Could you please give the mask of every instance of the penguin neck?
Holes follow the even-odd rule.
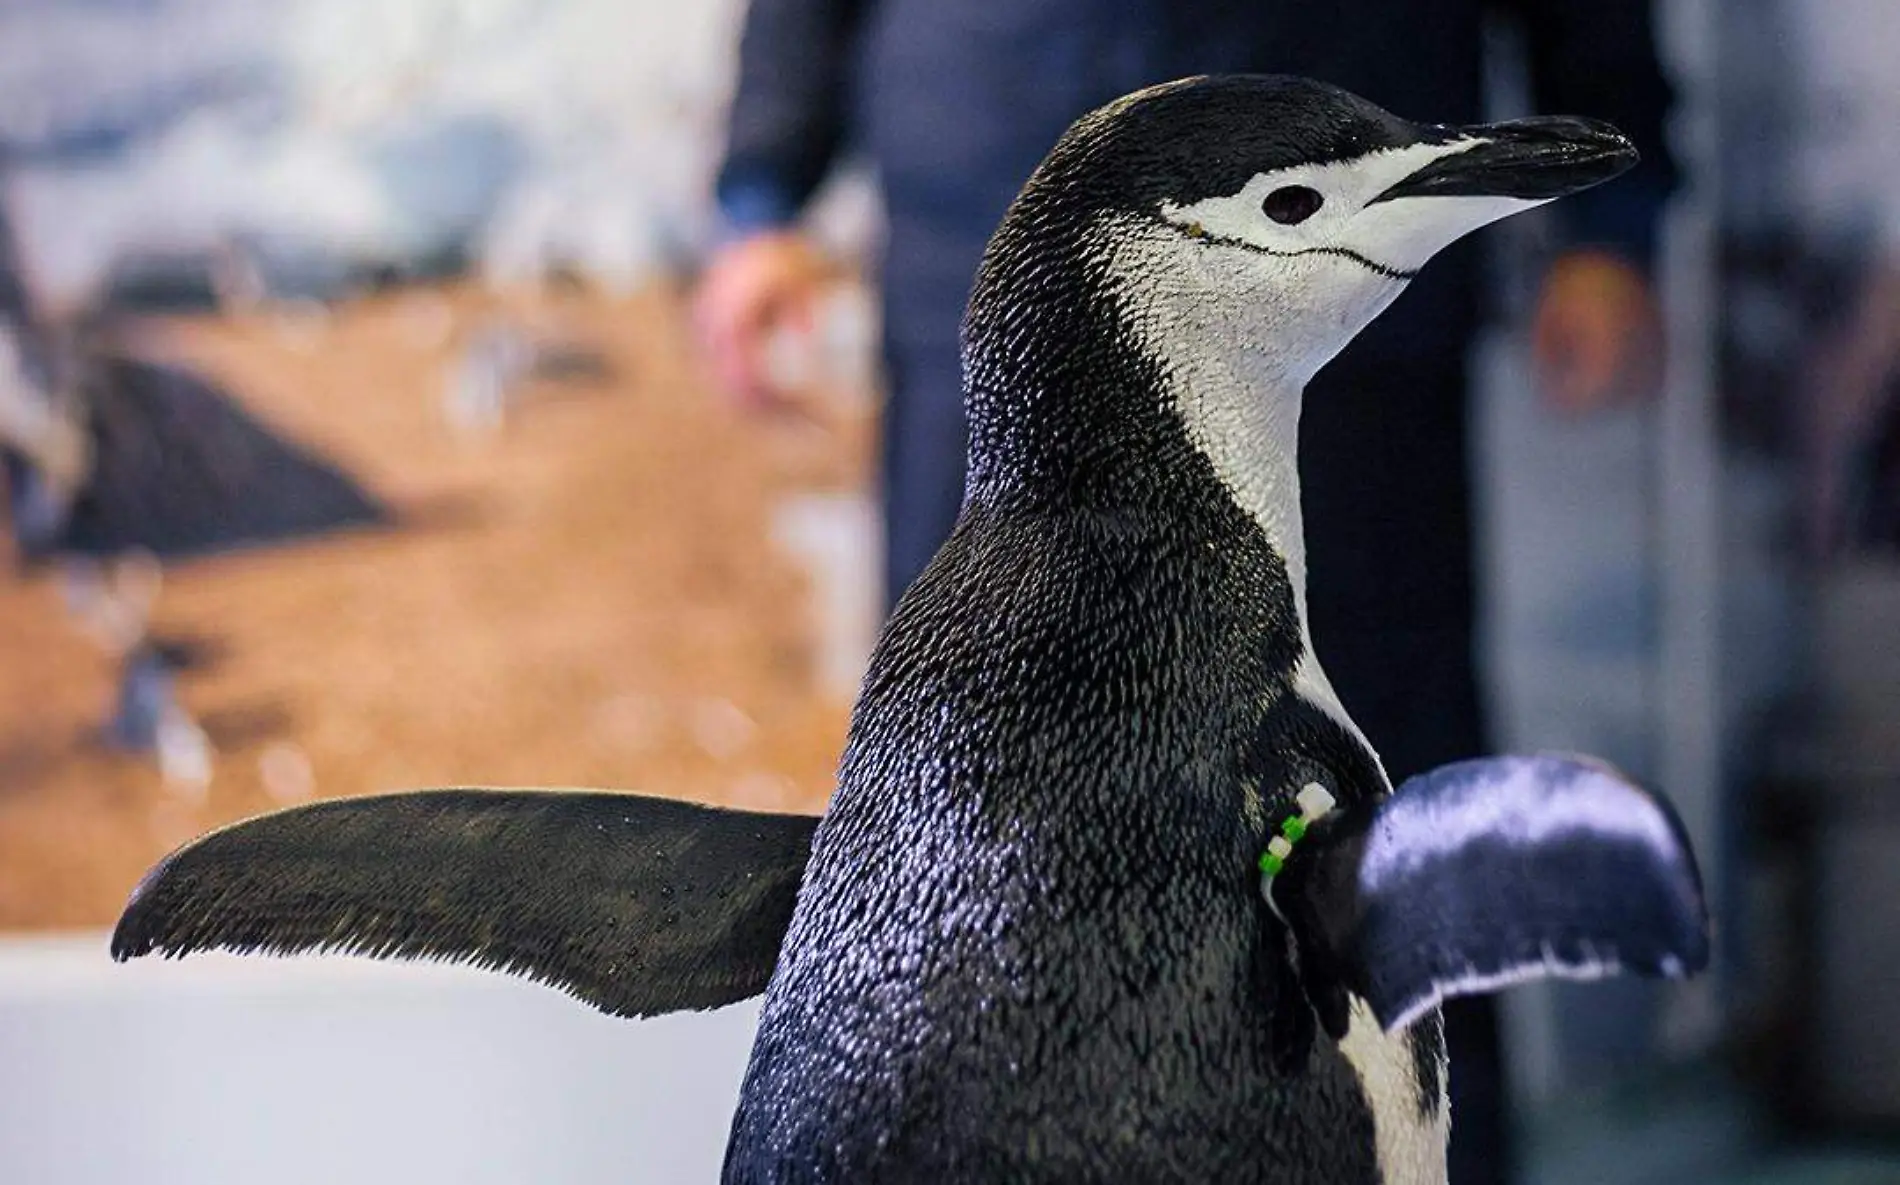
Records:
[[[1066,242],[1045,221],[1034,245],[1007,220],[984,259],[964,328],[965,387],[971,437],[965,508],[1014,506],[1044,511],[1195,515],[1211,495],[1243,512],[1281,559],[1296,615],[1300,657],[1293,688],[1365,742],[1330,685],[1313,651],[1306,597],[1306,562],[1298,471],[1299,422],[1305,384],[1332,355],[1289,341],[1287,311],[1264,286],[1250,299],[1233,299],[1234,277],[1204,270],[1228,265],[1206,252],[1181,253],[1181,237],[1101,223]]]
[[[965,502],[1036,501],[1088,510],[1122,511],[1163,500],[1171,487],[1212,481],[1259,529],[1284,563],[1305,635],[1305,553],[1298,470],[1299,421],[1305,384],[1327,357],[1284,346],[1286,313],[1264,292],[1254,301],[1213,298],[1202,284],[1157,282],[1183,277],[1180,235],[1102,223],[1051,250],[1014,240],[1007,222],[986,257],[964,327],[965,388],[972,441]],[[1228,282],[1226,276],[1202,276],[1214,286]]]
[[[1287,374],[1270,351],[1237,348],[1230,350],[1168,350],[1165,357],[1166,392],[1187,428],[1188,437],[1210,464],[1225,491],[1260,529],[1284,563],[1300,618],[1303,640],[1306,633],[1306,554],[1298,468],[1298,438],[1305,378]],[[1172,326],[1159,331],[1164,334],[1180,331]]]
[[[1257,526],[1283,561],[1297,619],[1301,656],[1294,674],[1294,690],[1346,728],[1378,765],[1377,756],[1330,683],[1313,646],[1306,590],[1306,554],[1298,466],[1298,436],[1305,386],[1313,372],[1305,360],[1273,348],[1270,332],[1236,338],[1233,325],[1206,324],[1217,317],[1216,304],[1190,301],[1163,314],[1135,320],[1138,336],[1163,363],[1164,389],[1195,448],[1205,457],[1228,496]],[[1269,331],[1273,319],[1268,310],[1259,328]],[[1196,343],[1223,343],[1227,348],[1194,348]]]

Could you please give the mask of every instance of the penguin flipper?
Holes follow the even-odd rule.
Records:
[[[1708,920],[1699,874],[1680,821],[1667,802],[1594,760],[1555,755],[1495,757],[1452,764],[1408,780],[1387,800],[1319,822],[1288,862],[1275,898],[1286,902],[1310,993],[1324,1018],[1340,987],[1363,996],[1387,1031],[1402,1029],[1448,997],[1485,992],[1542,977],[1589,979],[1625,971],[1678,978],[1701,971],[1709,960]]]
[[[608,1013],[633,1016],[720,1006],[760,993],[772,974],[810,850],[817,817],[743,812],[614,792],[452,789],[325,801],[240,822],[185,845],[152,869],[135,889],[111,939],[117,961],[157,952],[172,956],[213,949],[280,954],[309,951],[469,963],[554,985]]]

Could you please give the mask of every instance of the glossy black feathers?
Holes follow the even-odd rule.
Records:
[[[1151,215],[1162,201],[1179,205],[1235,192],[1257,173],[1290,166],[1346,160],[1379,150],[1447,140],[1457,133],[1451,128],[1413,123],[1328,83],[1294,76],[1242,74],[1188,79],[1152,87],[1105,106],[1078,121],[1045,161],[1029,185],[1064,188],[1080,212],[1120,211]]]
[[[469,963],[550,983],[611,1014],[638,1015],[716,1007],[760,993],[772,973],[818,820],[814,817],[749,813],[611,792],[444,790],[320,802],[236,824],[187,845],[153,869],[136,889],[112,937],[112,954],[120,960],[156,952],[175,956],[208,949],[278,953],[317,951]]]
[[[1709,955],[1708,919],[1698,872],[1680,823],[1666,801],[1593,760],[1545,755],[1459,762],[1409,780],[1384,803],[1345,809],[1314,827],[1274,886],[1275,901],[1296,928],[1303,980],[1328,1028],[1343,1024],[1343,990],[1363,995],[1386,1027],[1399,1029],[1450,996],[1489,991],[1541,977],[1592,978],[1623,971],[1680,978],[1705,968]]]

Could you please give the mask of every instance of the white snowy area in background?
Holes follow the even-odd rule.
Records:
[[[1778,14],[1789,34],[1787,76],[1798,94],[1799,134],[1789,138],[1795,158],[1788,169],[1800,221],[1814,228],[1861,225],[1879,230],[1891,250],[1900,251],[1900,108],[1900,70],[1894,69],[1895,46],[1900,43],[1900,5],[1893,0],[1786,0]]]
[[[270,0],[15,0],[0,6],[0,150],[11,162],[4,191],[32,283],[46,305],[64,309],[95,297],[115,265],[129,258],[214,256],[236,244],[261,244],[281,254],[397,264],[465,245],[483,271],[502,283],[560,264],[624,288],[703,240],[741,0]]]

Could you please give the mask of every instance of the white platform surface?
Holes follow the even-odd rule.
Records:
[[[605,1017],[550,989],[466,969],[337,959],[243,959],[210,955],[178,962],[110,963],[103,933],[0,941],[0,1183],[7,1185],[331,1185],[539,1185],[714,1182],[756,1020],[756,1002],[713,1012],[634,1022]]]

